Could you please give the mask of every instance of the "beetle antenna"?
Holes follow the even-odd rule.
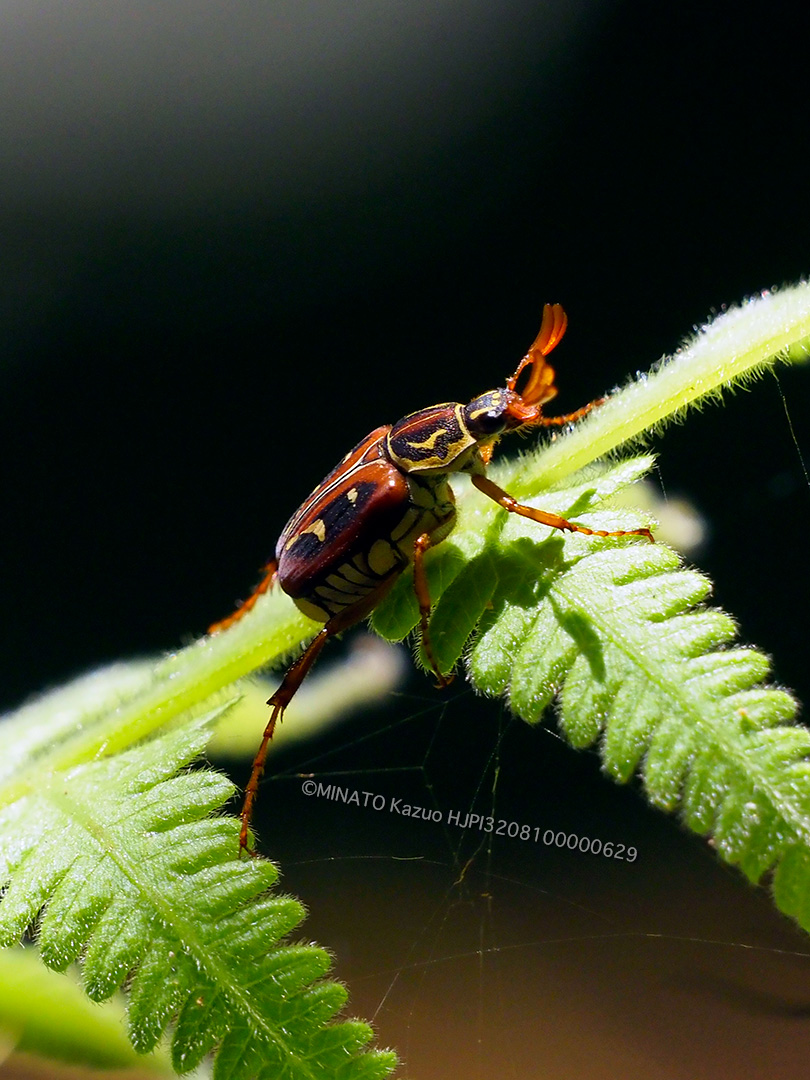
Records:
[[[529,352],[529,357],[539,353],[544,356],[549,354],[559,343],[566,331],[568,321],[566,313],[560,304],[549,305],[545,304],[544,308],[542,324],[538,335]]]
[[[541,329],[529,350],[506,383],[507,388],[517,397],[509,411],[520,424],[534,423],[540,419],[542,405],[556,396],[557,390],[554,384],[555,372],[545,358],[556,346],[564,336],[567,326],[567,315],[560,304],[545,304]],[[525,386],[518,392],[515,388],[521,375],[528,366],[530,370]]]

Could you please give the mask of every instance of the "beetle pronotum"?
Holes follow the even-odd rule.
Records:
[[[276,545],[275,560],[266,567],[264,579],[235,613],[210,627],[209,633],[220,632],[242,617],[276,581],[303,613],[325,625],[288,669],[268,704],[272,709],[246,788],[240,831],[240,849],[247,849],[249,824],[273,730],[327,641],[368,616],[404,570],[412,564],[425,654],[442,687],[450,681],[437,668],[427,628],[431,605],[424,565],[425,553],[448,536],[455,524],[454,498],[447,475],[466,471],[477,489],[507,510],[549,527],[603,537],[638,535],[653,541],[649,529],[606,531],[589,529],[548,512],[520,504],[485,474],[497,439],[504,433],[535,427],[561,426],[577,420],[601,402],[597,400],[566,416],[543,417],[542,407],[557,395],[554,371],[545,359],[564,336],[568,319],[561,305],[545,305],[541,331],[505,386],[475,397],[469,404],[443,403],[412,413],[392,425],[378,427],[359,443],[316,488],[289,520]]]

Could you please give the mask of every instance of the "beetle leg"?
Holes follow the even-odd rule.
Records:
[[[432,544],[430,534],[425,532],[414,540],[414,588],[420,611],[420,623],[422,643],[426,657],[437,679],[439,688],[443,688],[449,685],[453,680],[453,674],[443,675],[437,666],[430,639],[428,624],[429,617],[432,607],[424,564],[424,555]]]
[[[587,527],[575,524],[557,515],[518,503],[514,498],[485,475],[472,475],[472,482],[478,489],[510,513],[515,513],[544,525],[561,530],[605,537],[636,535],[643,536],[651,542],[654,542],[650,529],[622,530],[612,531],[594,530]]]
[[[266,755],[277,723],[283,719],[284,711],[300,687],[327,641],[364,619],[388,591],[401,571],[399,567],[396,572],[385,579],[370,593],[333,616],[314,637],[306,648],[288,668],[279,686],[267,702],[271,709],[271,715],[264,731],[259,749],[254,759],[246,788],[241,816],[240,839],[240,851],[248,850],[248,831],[258,790],[265,768]]]
[[[241,816],[240,839],[240,852],[248,849],[248,829],[260,781],[264,772],[267,751],[277,723],[300,686],[327,640],[338,631],[331,629],[334,620],[330,620],[318,633],[303,652],[286,671],[281,683],[267,703],[272,709],[270,718],[265,728],[260,746],[252,765],[251,772],[247,786]]]
[[[277,572],[277,563],[272,561],[263,568],[265,575],[249,597],[229,616],[211,625],[208,629],[208,635],[219,633],[238,621],[254,607],[259,597],[271,589],[274,583]]]
[[[593,409],[602,404],[608,399],[604,398],[599,398],[578,409],[573,412],[562,415],[547,417],[541,416],[538,420],[534,422],[537,426],[549,427],[556,426],[563,426],[577,421],[586,415]]]

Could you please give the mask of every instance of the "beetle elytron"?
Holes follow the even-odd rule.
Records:
[[[272,710],[246,789],[240,834],[240,849],[247,849],[249,823],[273,730],[328,639],[364,619],[387,593],[399,575],[412,563],[425,654],[442,687],[450,681],[438,669],[430,644],[428,622],[431,606],[424,566],[425,553],[448,536],[455,524],[455,506],[447,474],[466,471],[475,487],[506,510],[550,527],[604,537],[638,535],[653,540],[649,529],[608,532],[579,526],[551,513],[520,504],[486,475],[486,467],[500,435],[530,427],[560,426],[583,417],[599,400],[565,416],[543,417],[542,406],[557,395],[553,370],[545,358],[563,337],[568,319],[560,305],[545,305],[540,333],[504,387],[479,395],[468,404],[450,403],[435,405],[406,416],[395,424],[378,427],[359,443],[316,488],[287,523],[276,546],[275,560],[252,595],[234,614],[209,628],[214,634],[241,618],[276,580],[303,613],[324,624],[302,654],[292,663],[268,704]],[[516,384],[528,368],[520,391]]]

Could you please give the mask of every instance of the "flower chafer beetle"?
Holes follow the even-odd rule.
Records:
[[[520,504],[486,475],[486,467],[501,434],[533,427],[561,426],[580,419],[602,399],[564,416],[543,417],[542,407],[557,395],[554,371],[545,359],[565,334],[568,319],[560,305],[546,305],[539,335],[504,387],[476,396],[469,404],[446,403],[424,408],[390,425],[378,427],[359,443],[315,489],[290,519],[277,542],[275,557],[258,587],[234,614],[209,628],[210,633],[221,631],[243,616],[276,581],[303,613],[325,625],[291,665],[268,703],[272,711],[246,787],[240,834],[240,849],[247,849],[249,824],[269,744],[276,725],[327,641],[366,617],[387,593],[399,575],[412,563],[425,654],[442,687],[451,681],[439,671],[430,644],[428,621],[431,605],[424,565],[425,553],[448,536],[454,527],[456,512],[448,475],[457,472],[469,473],[474,486],[505,509],[549,527],[603,537],[638,535],[653,540],[649,529],[610,532],[589,529],[551,513]]]

